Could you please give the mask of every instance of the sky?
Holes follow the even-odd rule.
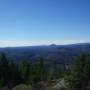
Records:
[[[0,47],[15,46],[19,46],[44,45],[53,44],[51,43],[60,44],[66,44],[79,43],[90,42],[90,0],[0,0]]]

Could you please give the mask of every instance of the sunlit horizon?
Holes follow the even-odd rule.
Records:
[[[85,41],[77,41],[79,40],[73,41],[70,40],[66,41],[38,41],[40,42],[36,41],[11,41],[7,40],[9,41],[0,41],[0,47],[16,47],[29,46],[35,46],[48,45],[53,45],[51,44],[60,45],[67,45],[72,44],[85,43],[90,43],[89,41],[83,42]]]

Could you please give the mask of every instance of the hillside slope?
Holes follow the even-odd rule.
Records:
[[[2,52],[6,54],[8,58],[17,62],[20,62],[22,60],[29,60],[34,63],[37,59],[39,57],[44,57],[46,63],[54,63],[54,62],[58,64],[61,63],[71,63],[76,57],[77,56],[82,53],[84,53],[90,55],[90,43],[82,43],[84,44],[80,44],[64,45],[57,45],[41,46],[36,46],[20,47],[14,47],[0,48],[0,52],[2,53]]]

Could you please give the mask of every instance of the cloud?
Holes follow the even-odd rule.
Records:
[[[6,40],[2,41],[1,39],[0,43],[0,47],[8,47],[21,46],[27,46],[31,44],[33,42],[27,41],[12,41],[14,40],[10,41],[11,40],[4,41]]]

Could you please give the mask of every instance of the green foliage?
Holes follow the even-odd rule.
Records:
[[[76,61],[73,66],[71,73],[67,78],[66,80],[68,81],[69,85],[70,86],[72,87],[70,88],[81,89],[83,90],[87,88],[90,81],[90,61],[89,57],[85,55],[81,55]]]
[[[7,86],[11,88],[12,86],[17,84],[21,82],[21,79],[18,66],[11,61],[8,60],[5,54],[2,54],[0,60],[0,85],[3,86]]]
[[[22,77],[24,83],[30,83],[32,77],[32,73],[31,66],[30,62],[24,60],[24,62],[23,60],[20,66],[21,77]]]
[[[12,61],[8,61],[10,62],[10,72],[9,77],[10,77],[9,81],[12,86],[16,85],[22,82],[21,72],[20,71],[19,66]]]
[[[45,80],[47,78],[46,75],[47,74],[46,71],[47,73],[43,60],[44,62],[43,58],[40,57],[37,62],[33,67],[33,72],[32,70],[33,74],[33,81],[36,82]]]
[[[47,80],[49,81],[53,78],[53,74],[54,72],[53,68],[49,67],[47,70]]]
[[[36,87],[38,83],[42,81],[46,82],[52,80],[52,79],[56,79],[57,77],[57,79],[63,76],[64,70],[64,69],[60,67],[56,68],[54,68],[50,65],[51,64],[47,65],[44,63],[44,59],[41,57],[39,58],[35,64],[31,64],[31,63],[25,60],[20,63],[17,64],[12,61],[14,60],[8,60],[8,59],[5,54],[1,54],[0,61],[0,86],[3,87],[1,86],[6,86],[10,88],[10,89],[15,86],[20,84],[23,83],[27,85],[29,85],[29,84],[33,86],[34,88],[36,84]]]
[[[9,78],[10,70],[9,63],[5,55],[6,54],[2,54],[0,60],[0,77],[2,82],[2,79],[5,85],[9,83],[8,80],[9,82],[10,76]]]

